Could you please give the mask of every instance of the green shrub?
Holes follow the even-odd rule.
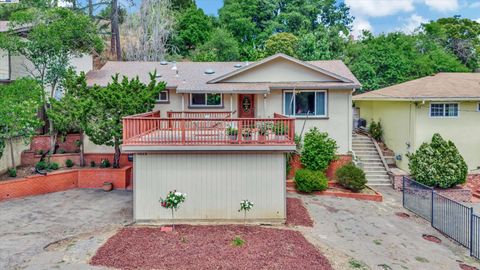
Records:
[[[107,159],[102,159],[101,162],[100,167],[103,168],[107,168],[111,166],[110,161]]]
[[[48,166],[47,162],[43,161],[40,161],[36,163],[35,168],[39,170],[45,170]]]
[[[17,172],[15,168],[9,168],[7,169],[9,177],[15,177],[17,176]]]
[[[69,168],[74,166],[74,162],[70,159],[67,159],[65,163],[66,167],[70,167]]]
[[[304,167],[311,170],[325,171],[328,167],[331,162],[337,158],[335,154],[338,147],[337,146],[336,141],[328,137],[328,133],[324,132],[321,132],[315,127],[307,132],[304,137],[303,146],[301,153],[301,162]]]
[[[55,162],[51,162],[48,166],[49,169],[52,170],[58,170],[59,168],[59,164]]]
[[[60,154],[64,154],[66,151],[63,149],[58,149],[58,153]]]
[[[380,122],[381,121],[376,122],[373,120],[372,120],[369,126],[369,132],[372,137],[377,141],[382,141],[384,130],[383,132],[383,128]]]
[[[354,192],[358,192],[364,188],[367,182],[365,174],[362,169],[356,167],[352,162],[343,166],[336,171],[335,175],[337,182],[341,184],[344,187]]]
[[[431,143],[423,143],[415,153],[406,155],[409,157],[409,168],[411,173],[415,178],[419,182],[432,187],[448,188],[456,185],[465,183],[468,170],[467,164],[466,163],[453,142],[444,140],[439,133],[433,135]]]
[[[95,161],[92,160],[90,163],[90,167],[95,167],[96,165]]]
[[[314,191],[325,191],[328,187],[328,181],[324,173],[320,171],[314,171],[307,169],[301,169],[296,171],[295,178],[296,188],[298,191],[310,193]]]

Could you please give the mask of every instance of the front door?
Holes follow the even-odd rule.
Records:
[[[254,94],[240,94],[238,97],[238,114],[239,118],[254,118],[255,116],[255,111]]]

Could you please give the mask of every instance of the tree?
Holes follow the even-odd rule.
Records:
[[[439,47],[436,43],[421,35],[408,35],[398,32],[386,34],[382,34],[376,37],[367,32],[360,40],[349,43],[346,53],[345,61],[349,67],[362,84],[364,89],[368,91],[377,89],[440,72],[464,72],[469,70],[463,64],[458,61],[454,55]]]
[[[198,46],[204,43],[208,40],[213,29],[213,23],[211,18],[205,15],[203,10],[195,7],[191,7],[180,13],[177,17],[175,28],[176,34],[173,39],[173,45],[177,47],[181,55],[187,55],[190,51],[195,49]]]
[[[48,112],[48,116],[53,122],[57,133],[65,134],[69,131],[74,130],[78,130],[80,134],[80,166],[85,166],[84,153],[84,134],[88,124],[88,118],[92,111],[94,105],[90,96],[90,88],[87,86],[85,74],[82,72],[78,77],[73,70],[69,70],[65,79],[63,86],[63,96],[60,100],[54,99],[50,100],[50,108]]]
[[[461,62],[471,69],[479,68],[480,64],[480,23],[466,18],[461,18],[458,16],[447,18],[442,18],[423,25],[422,27],[430,39],[433,39],[460,59]]]
[[[86,127],[86,133],[95,144],[102,145],[113,146],[115,150],[113,166],[118,169],[121,151],[120,146],[122,143],[122,118],[126,116],[151,111],[154,106],[156,98],[159,92],[165,88],[165,82],[156,83],[156,72],[150,75],[150,83],[147,85],[141,82],[138,77],[130,80],[126,77],[119,81],[118,74],[112,78],[112,82],[105,87],[94,86],[89,95],[94,105],[89,115]]]
[[[238,44],[231,33],[226,30],[221,28],[216,28],[212,34],[210,39],[202,45],[194,52],[192,57],[194,61],[232,61],[239,60],[240,56],[240,52],[238,46]]]
[[[278,33],[280,34],[275,34],[270,37],[265,43],[265,56],[269,56],[278,53],[283,53],[293,57],[297,57],[297,52],[296,54],[298,43],[298,38],[294,35],[290,33]]]
[[[177,11],[180,11],[191,8],[196,6],[195,1],[193,0],[172,0],[172,8]]]
[[[468,171],[468,168],[466,163],[453,142],[444,140],[439,133],[435,133],[432,138],[431,143],[424,142],[415,153],[408,155],[409,159],[409,168],[416,181],[432,187],[448,188],[456,185],[465,183]]]
[[[24,78],[7,85],[0,86],[0,141],[9,143],[10,148],[10,152],[12,164],[11,165],[14,170],[17,165],[14,158],[13,141],[16,138],[22,138],[27,144],[35,133],[36,129],[41,126],[41,122],[37,116],[37,109],[41,103],[41,99],[43,91],[41,87],[35,80]]]
[[[48,102],[49,98],[54,98],[59,85],[65,76],[70,65],[70,58],[85,53],[90,53],[94,50],[99,51],[103,51],[103,41],[99,36],[96,28],[87,16],[72,11],[64,8],[53,8],[48,10],[32,9],[23,10],[13,13],[10,18],[11,28],[20,25],[28,25],[30,29],[26,38],[19,37],[15,31],[11,30],[6,33],[0,33],[0,48],[7,50],[11,53],[24,56],[31,64],[24,64],[31,77],[36,79],[39,83],[45,87],[49,87],[50,91],[44,91],[42,99],[44,103],[42,108],[47,112],[49,107]],[[53,124],[49,119],[49,132],[51,136],[51,151],[54,151],[56,139]]]
[[[171,36],[174,30],[174,18],[171,11],[171,5],[170,0],[143,0],[139,12],[128,16],[125,23],[122,27],[122,34],[124,37],[124,45],[123,43],[124,56],[126,60],[153,61],[160,61],[165,59],[169,49],[167,43]]]
[[[345,51],[348,43],[349,42],[345,35],[338,34],[341,33],[337,27],[325,27],[320,25],[313,31],[299,34],[298,46],[297,51],[297,56],[301,59],[306,61],[317,60],[325,60],[340,59],[344,58]]]

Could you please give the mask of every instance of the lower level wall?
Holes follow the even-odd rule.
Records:
[[[282,223],[286,217],[286,203],[285,164],[285,153],[197,153],[173,154],[136,154],[134,160],[134,217],[137,222],[150,222],[171,223],[171,210],[160,207],[159,198],[165,198],[169,191],[178,191],[187,194],[187,199],[175,213],[175,218],[183,222],[214,221],[243,222],[243,213],[238,211],[240,207],[240,201],[247,199],[254,203],[254,208],[247,213],[247,221],[253,222]]]
[[[58,163],[61,167],[65,167],[65,163],[68,158],[73,161],[76,166],[80,164],[80,153],[66,153],[64,154],[55,154],[50,157],[50,161]],[[95,163],[98,167],[103,159],[108,159],[113,164],[113,154],[105,153],[85,153],[85,165],[88,167],[92,161],[96,162]],[[24,151],[21,156],[23,166],[34,166],[40,160],[41,156],[36,154],[32,151]],[[128,160],[128,154],[121,154],[120,161],[120,166],[131,166],[134,164]]]
[[[335,179],[335,173],[337,169],[351,162],[352,162],[352,156],[348,155],[338,155],[336,160],[332,161],[329,166],[325,172],[325,174],[330,181],[336,180]],[[303,168],[303,167],[300,160],[300,155],[295,154],[291,156],[291,158],[289,162],[290,168],[287,175],[287,179],[293,179],[297,170]]]
[[[2,174],[6,172],[8,168],[12,167],[11,152],[11,148],[7,141],[5,147],[3,150],[3,154],[0,158],[0,174]],[[16,164],[20,166],[21,160],[21,156],[23,151],[29,149],[29,145],[24,142],[23,140],[19,139],[14,139],[13,144],[14,159]]]

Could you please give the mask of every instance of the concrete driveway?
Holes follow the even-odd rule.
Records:
[[[332,249],[343,253],[354,258],[356,263],[362,263],[371,269],[430,269],[434,270],[441,269],[460,269],[459,263],[462,262],[480,269],[480,263],[471,257],[467,249],[446,238],[430,226],[430,223],[414,215],[402,207],[401,200],[401,193],[386,187],[377,189],[384,195],[384,203],[372,202],[350,199],[321,196],[293,195],[302,198],[315,222],[314,228],[302,228],[304,234],[313,241],[321,243]],[[422,238],[423,233],[433,235],[443,240],[440,244],[431,242]],[[395,213],[408,213],[411,217],[400,217]]]
[[[120,227],[132,222],[132,191],[114,191],[107,193],[101,190],[76,189],[72,190],[31,197],[0,202],[0,269],[92,269],[88,264],[88,260],[102,243]]]

